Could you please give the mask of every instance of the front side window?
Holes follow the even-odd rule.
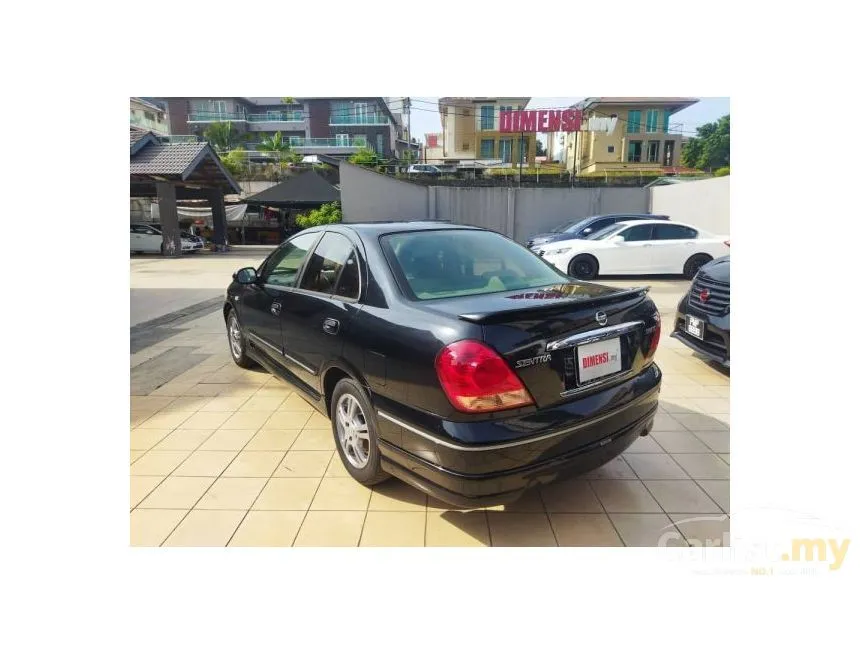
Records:
[[[358,298],[358,267],[354,250],[352,245],[347,238],[340,234],[327,231],[309,260],[301,282],[300,288],[325,294],[336,294],[350,298]]]
[[[647,241],[651,239],[651,234],[653,225],[647,224],[632,226],[623,231],[620,235],[623,237],[626,242],[634,242]]]
[[[296,277],[304,262],[306,255],[317,239],[318,233],[300,235],[285,243],[266,263],[263,269],[263,283],[272,285],[288,287],[295,286]]]
[[[619,223],[589,235],[586,239],[595,240],[602,240],[607,239],[619,233],[623,229],[625,228],[625,224]]]
[[[459,230],[440,230],[390,234],[382,237],[381,242],[392,269],[412,296],[420,300],[429,300],[469,295],[504,292],[552,285],[565,282],[567,278],[525,248],[499,234],[487,231]]]

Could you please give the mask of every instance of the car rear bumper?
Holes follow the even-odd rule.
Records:
[[[507,438],[496,442],[465,443],[438,434],[438,428],[422,427],[389,412],[378,410],[379,441],[383,469],[438,499],[460,507],[477,507],[514,501],[527,489],[592,470],[608,462],[629,447],[637,437],[650,431],[656,411],[661,379],[660,369],[654,363],[636,377],[600,392],[545,410],[518,418],[495,422],[444,424],[475,428],[455,428],[460,436],[471,430],[473,436],[488,437],[494,434]],[[520,439],[511,439],[511,432],[520,429]],[[396,430],[400,437],[400,446],[392,439]]]

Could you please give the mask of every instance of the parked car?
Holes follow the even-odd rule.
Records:
[[[138,223],[140,224],[130,223],[130,250],[133,252],[148,253],[163,253],[163,239],[161,231],[154,225]],[[202,242],[194,242],[187,233],[181,236],[181,248],[183,252],[189,252],[198,250],[203,247]]]
[[[708,357],[726,368],[730,368],[730,257],[726,256],[710,262],[701,267],[691,283],[690,289],[678,304],[673,331],[670,335],[695,351]]]
[[[181,238],[189,240],[192,244],[192,252],[199,250],[205,247],[206,241],[203,237],[192,234],[188,231],[180,230]],[[151,226],[160,232],[162,231],[162,225],[159,223],[154,223],[149,225]]]
[[[438,498],[460,506],[472,507],[515,500],[525,488],[597,467],[611,460],[652,427],[662,377],[653,357],[660,337],[660,317],[645,288],[620,289],[572,280],[505,236],[483,229],[436,222],[335,224],[305,230],[280,246],[258,267],[240,269],[227,290],[223,311],[232,359],[243,368],[256,363],[292,384],[303,398],[330,418],[337,451],[346,470],[359,482],[370,486],[393,475]]]
[[[555,242],[531,249],[560,270],[580,279],[593,280],[599,275],[640,274],[681,274],[691,279],[702,265],[727,252],[729,245],[728,238],[714,235],[690,225],[676,222],[636,220],[616,224],[584,239]]]
[[[588,217],[583,219],[572,220],[554,228],[550,233],[540,234],[526,241],[529,248],[553,242],[574,239],[583,239],[620,222],[638,220],[669,220],[668,216],[662,215],[640,214],[609,214]]]
[[[407,171],[410,174],[431,174],[436,175],[441,174],[441,170],[437,166],[426,164],[417,164],[413,165],[410,165]]]

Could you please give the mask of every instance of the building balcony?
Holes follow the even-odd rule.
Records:
[[[247,114],[247,121],[250,123],[303,123],[305,118],[304,111],[287,111],[281,112],[270,111],[266,113],[254,114]]]
[[[376,125],[385,126],[390,125],[390,121],[386,116],[382,115],[371,114],[369,115],[331,115],[329,123],[330,126],[355,126]]]
[[[234,121],[241,122],[246,122],[246,115],[242,113],[212,112],[193,112],[188,114],[187,123],[227,122]]]

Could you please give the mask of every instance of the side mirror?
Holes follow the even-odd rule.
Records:
[[[585,228],[582,232],[583,235],[588,235],[592,233],[593,232],[592,228]]]
[[[247,284],[252,284],[256,282],[258,277],[255,267],[246,267],[233,274],[233,278],[240,284],[246,285]]]
[[[626,241],[621,235],[616,235],[611,238],[611,242],[614,244],[618,244],[623,243]]]

